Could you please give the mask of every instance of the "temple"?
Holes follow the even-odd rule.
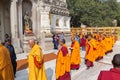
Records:
[[[37,40],[44,50],[48,50],[53,48],[52,39],[52,34],[54,33],[58,33],[62,32],[66,33],[66,36],[69,35],[70,31],[70,20],[69,11],[67,8],[66,0],[0,0],[0,39],[3,43],[4,42],[5,36],[5,34],[9,34],[12,40],[12,42],[15,48],[16,52],[17,53],[26,52],[26,54],[29,50],[28,45],[28,41],[30,38],[34,38]]]

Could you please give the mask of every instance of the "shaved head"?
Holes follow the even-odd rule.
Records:
[[[74,42],[75,41],[75,37],[71,37],[71,41]]]
[[[35,40],[34,39],[30,39],[29,42],[30,43],[35,43]]]
[[[30,39],[28,43],[29,43],[30,48],[32,48],[35,44],[35,39]]]

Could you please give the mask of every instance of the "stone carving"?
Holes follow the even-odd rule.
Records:
[[[25,32],[28,33],[30,32],[31,34],[32,30],[32,22],[29,16],[29,12],[28,14],[27,10],[24,16],[24,22]]]
[[[61,7],[65,7],[66,9],[66,2],[63,0],[53,0],[52,3],[52,5]]]
[[[117,20],[115,19],[113,19],[112,22],[115,27],[117,26]]]
[[[69,10],[67,8],[66,0],[53,0],[50,5],[51,5],[50,8],[51,6],[50,11],[51,13],[65,16],[69,16]]]

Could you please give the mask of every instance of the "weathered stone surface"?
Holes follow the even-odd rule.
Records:
[[[27,42],[29,38],[34,38],[34,37],[39,40],[40,40],[40,45],[44,47],[47,47],[48,50],[53,47],[50,47],[51,44],[53,46],[52,41],[53,40],[48,40],[46,37],[45,39],[41,41],[40,39],[42,39],[41,36],[45,31],[45,33],[60,32],[70,32],[70,19],[69,12],[67,8],[66,0],[2,0],[0,3],[0,37],[0,41],[1,39],[3,43],[4,41],[4,34],[7,33],[10,35],[16,50],[16,53],[20,53],[22,51],[27,52],[29,51],[28,47],[28,43]],[[24,22],[23,20],[25,15],[25,12],[27,12],[29,13],[29,17],[31,21],[31,25],[32,31],[34,34],[34,36],[33,37],[29,36],[29,37],[24,35],[27,35],[24,33],[25,29]],[[59,26],[56,25],[57,19],[58,21]],[[50,16],[51,15],[53,16]]]

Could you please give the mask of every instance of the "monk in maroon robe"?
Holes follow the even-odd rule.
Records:
[[[60,44],[58,53],[56,61],[56,79],[59,80],[71,80],[70,73],[70,57],[68,53],[68,49],[65,43],[65,39],[61,39],[59,43]]]
[[[108,71],[101,71],[98,77],[98,80],[120,80],[120,54],[116,54],[113,59],[112,62],[114,68],[113,68]]]

